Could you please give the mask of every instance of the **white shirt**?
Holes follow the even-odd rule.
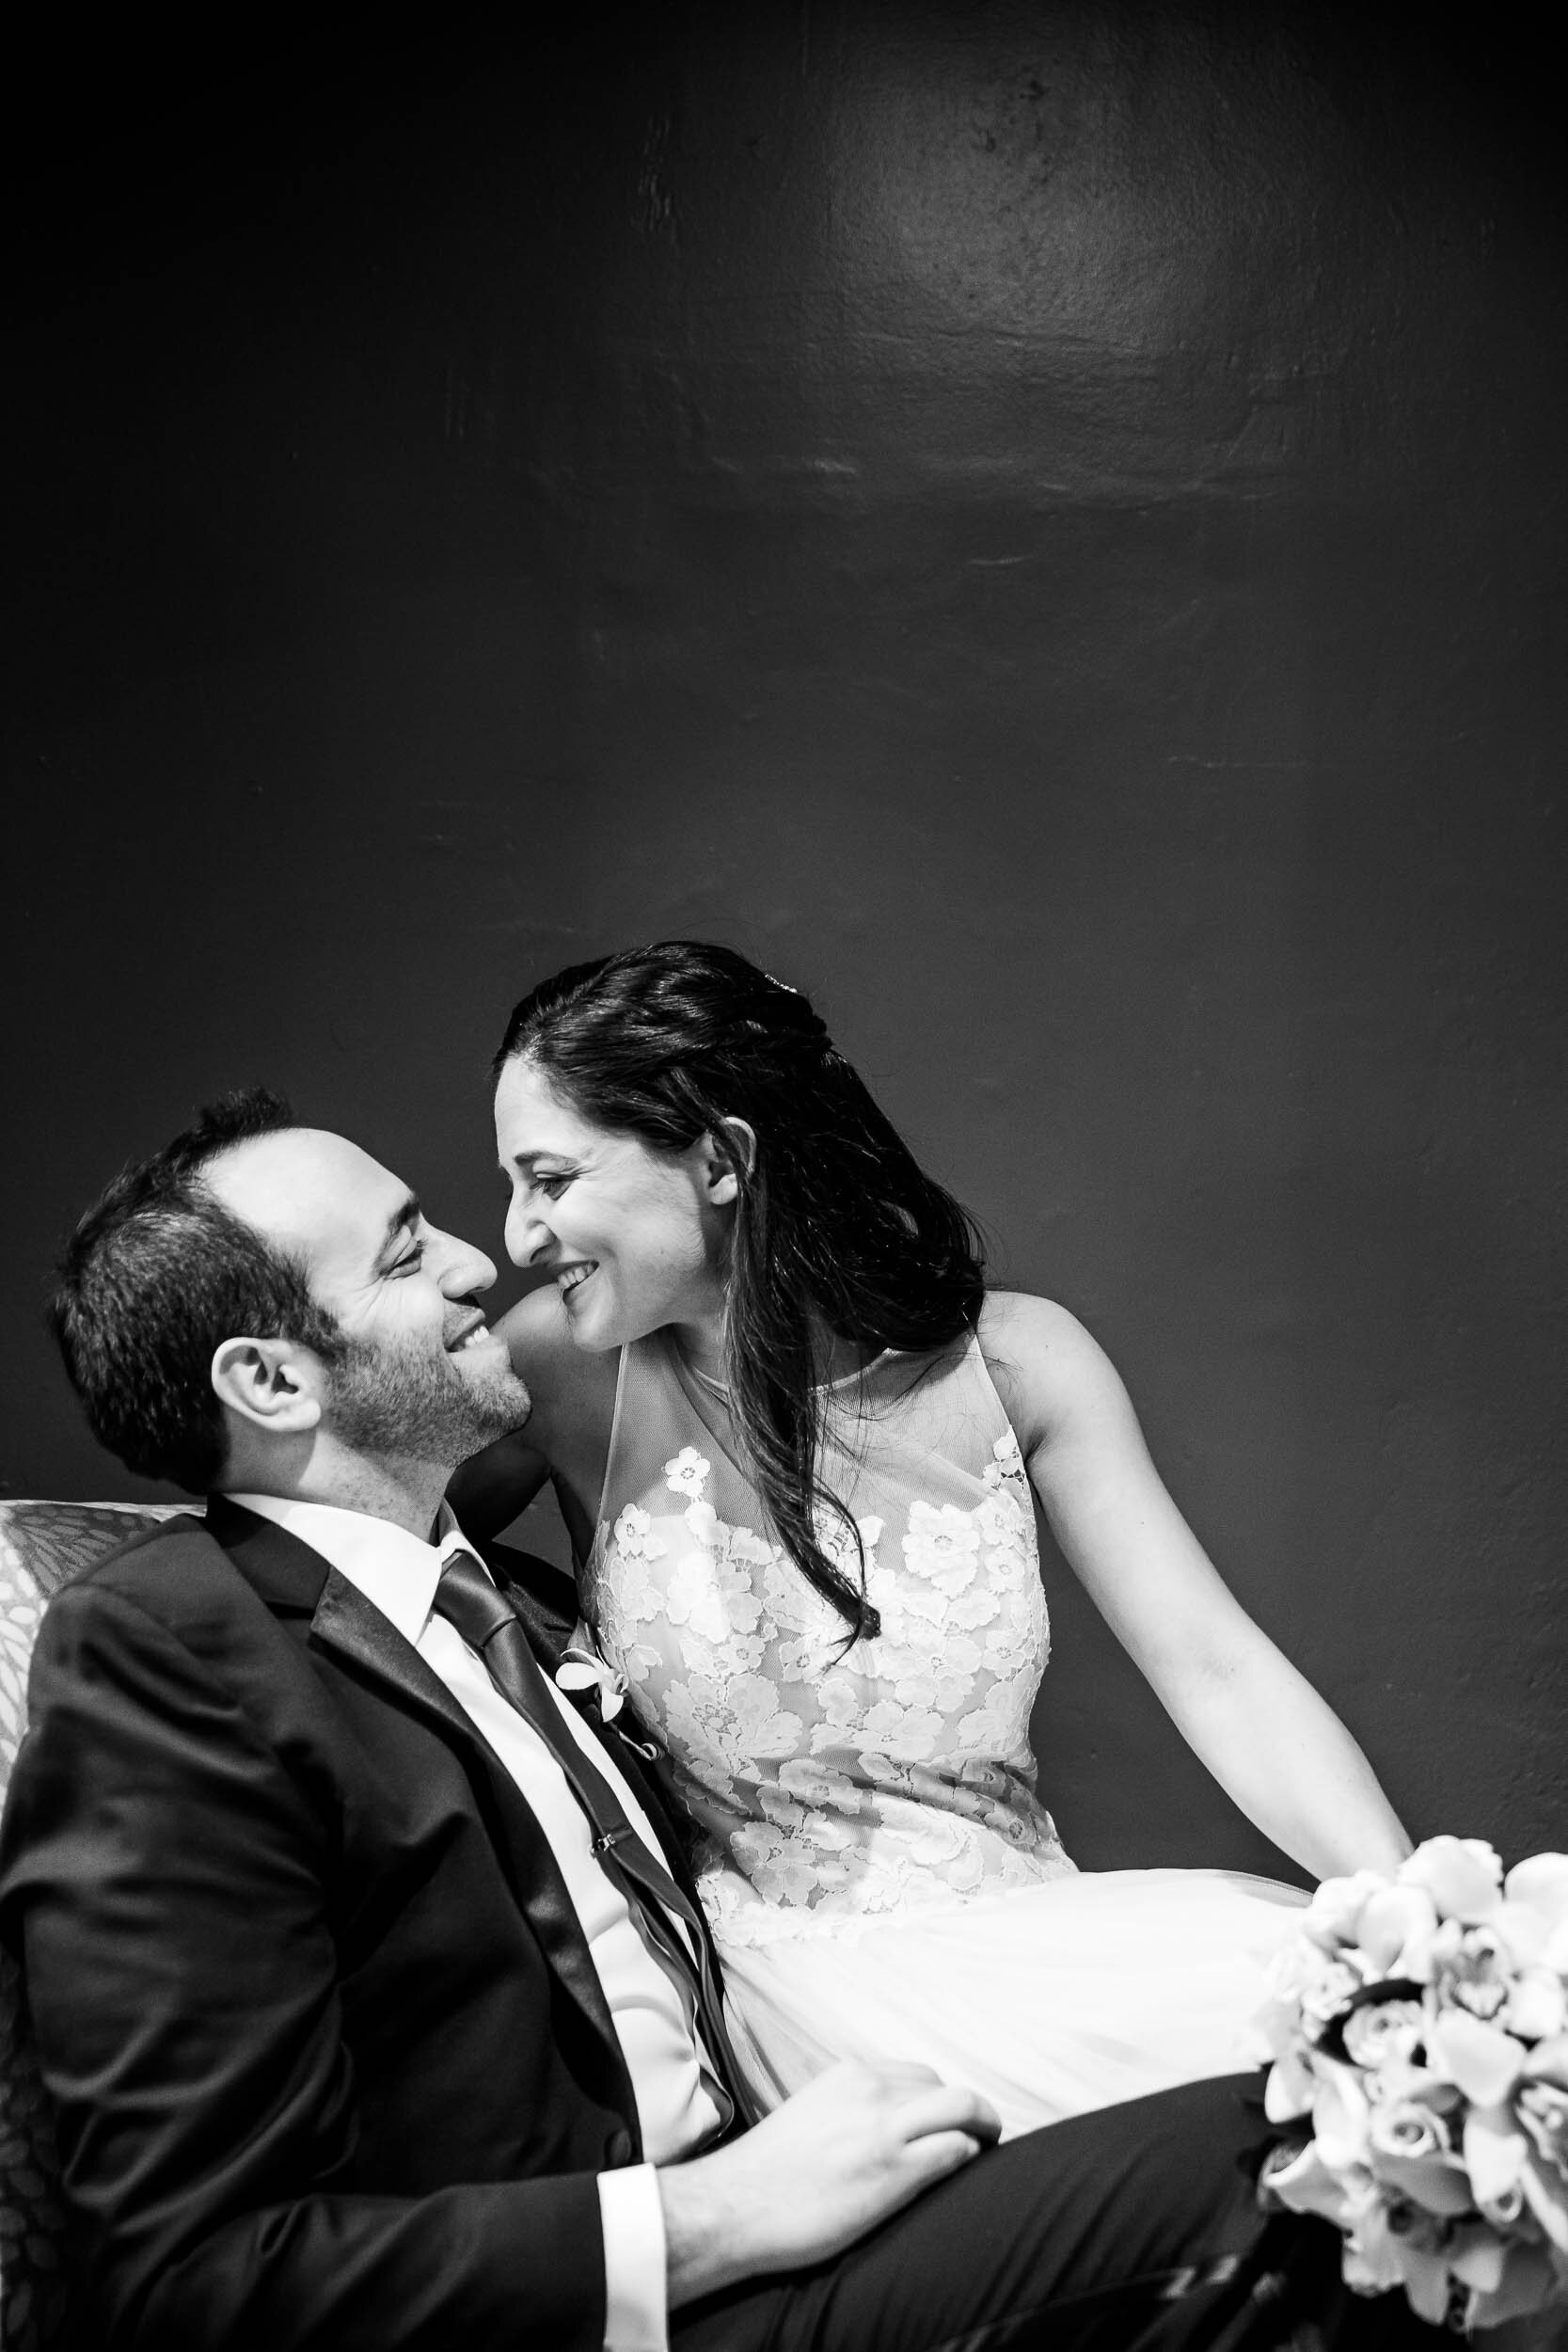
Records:
[[[717,2131],[721,2116],[705,2079],[689,1997],[652,1953],[634,1913],[592,1852],[592,1829],[549,1746],[496,1687],[483,1662],[450,1622],[431,1612],[436,1586],[449,1556],[468,1547],[444,1504],[434,1545],[370,1514],[266,1495],[236,1492],[229,1500],[280,1526],[317,1551],[385,1615],[442,1681],[518,1787],[547,1839],[580,1922],[633,2085],[646,2163],[598,2174],[607,2292],[605,2352],[668,2352],[665,2237],[655,2165],[690,2153]],[[615,1791],[633,1827],[663,1864],[664,1855],[643,1808],[605,1748],[546,1677],[567,1729]]]

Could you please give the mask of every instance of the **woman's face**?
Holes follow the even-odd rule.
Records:
[[[521,1057],[504,1066],[495,1100],[498,1154],[512,1193],[504,1232],[508,1256],[520,1269],[548,1270],[559,1288],[574,1342],[588,1351],[607,1351],[666,1326],[710,1327],[723,1313],[723,1255],[736,1180],[705,1136],[681,1154],[655,1151],[635,1135],[598,1126],[575,1110],[535,1065]]]

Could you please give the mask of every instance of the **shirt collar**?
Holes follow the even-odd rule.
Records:
[[[441,1503],[431,1542],[415,1535],[381,1518],[341,1507],[270,1495],[236,1491],[228,1500],[277,1525],[319,1553],[384,1614],[404,1638],[416,1646],[426,1624],[440,1574],[455,1552],[471,1551],[448,1504]]]

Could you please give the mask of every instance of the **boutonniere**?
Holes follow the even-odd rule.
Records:
[[[627,1687],[625,1676],[612,1669],[595,1651],[575,1642],[567,1646],[554,1677],[557,1686],[572,1696],[596,1693],[599,1710],[605,1723],[612,1723],[625,1705]]]
[[[567,1645],[554,1677],[557,1687],[578,1702],[591,1705],[596,1699],[601,1727],[608,1730],[625,1708],[628,1686],[625,1676],[610,1666],[579,1627],[578,1635]],[[626,1723],[617,1726],[618,1737],[647,1763],[657,1762],[658,1751],[653,1744],[635,1739]]]

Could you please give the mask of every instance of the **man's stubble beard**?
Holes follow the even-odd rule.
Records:
[[[524,1424],[531,1408],[527,1390],[510,1366],[478,1377],[459,1372],[450,1357],[351,1339],[332,1370],[326,1423],[341,1445],[366,1456],[431,1462],[452,1468]]]

